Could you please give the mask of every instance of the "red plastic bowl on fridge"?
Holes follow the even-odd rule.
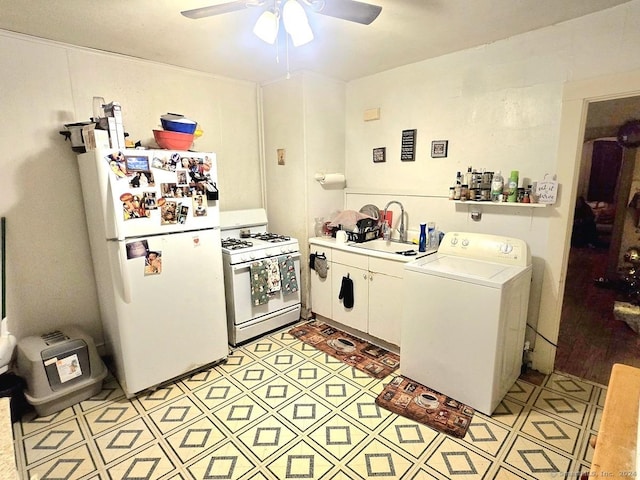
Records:
[[[157,144],[163,149],[176,150],[189,150],[194,140],[194,134],[190,134],[163,130],[153,130],[154,137]]]

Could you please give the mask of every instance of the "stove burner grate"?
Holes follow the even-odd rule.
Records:
[[[253,246],[253,242],[242,239],[232,238],[227,238],[222,240],[222,247],[231,250],[235,250],[252,247]]]
[[[290,241],[292,237],[277,234],[273,233],[265,232],[267,233],[259,233],[251,234],[250,237],[256,239],[273,243]]]

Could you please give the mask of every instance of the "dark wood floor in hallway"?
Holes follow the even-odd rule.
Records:
[[[619,294],[613,289],[597,286],[593,280],[604,275],[608,254],[607,249],[579,248],[572,247],[570,254],[555,364],[555,371],[569,374],[604,385],[608,384],[611,368],[615,362],[640,367],[640,337],[625,323],[614,318],[613,305]]]

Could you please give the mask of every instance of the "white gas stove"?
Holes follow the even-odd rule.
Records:
[[[229,341],[234,346],[296,321],[300,319],[300,291],[301,285],[299,244],[297,239],[267,231],[267,217],[265,209],[253,209],[221,212],[221,233]],[[269,277],[268,295],[258,295],[258,291],[265,287],[258,282]]]

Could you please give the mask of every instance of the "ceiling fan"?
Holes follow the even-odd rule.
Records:
[[[301,0],[301,2],[307,5],[313,12],[361,24],[368,25],[376,19],[382,10],[381,6],[374,5],[354,0]],[[259,7],[273,5],[276,9],[284,0],[235,0],[224,3],[190,10],[182,11],[181,14],[192,19],[198,19],[237,11],[252,7]]]

